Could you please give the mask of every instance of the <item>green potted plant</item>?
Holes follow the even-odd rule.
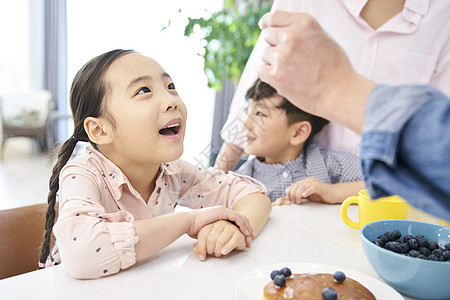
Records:
[[[203,33],[202,42],[204,53],[199,53],[204,59],[204,71],[207,77],[208,82],[208,86],[214,88],[219,92],[222,88],[222,80],[227,80],[235,84],[238,82],[248,59],[260,33],[258,22],[263,15],[269,11],[272,4],[272,0],[225,0],[224,9],[220,11],[213,13],[208,17],[194,19],[190,17],[187,26],[186,24],[184,35],[189,37],[194,31],[201,30]]]

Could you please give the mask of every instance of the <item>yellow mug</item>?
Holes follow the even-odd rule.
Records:
[[[407,219],[409,204],[403,199],[397,195],[380,198],[376,200],[371,200],[366,190],[360,190],[358,196],[353,196],[349,197],[343,201],[340,211],[341,217],[345,224],[352,228],[359,229],[363,227],[366,224],[374,221],[392,219]],[[355,222],[348,217],[347,212],[348,206],[351,204],[358,204],[358,213],[359,221]]]
[[[420,221],[423,222],[433,223],[450,227],[450,222],[443,219],[441,219],[423,211],[412,206],[409,207],[408,216],[408,220]]]

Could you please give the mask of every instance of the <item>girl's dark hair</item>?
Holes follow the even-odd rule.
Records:
[[[49,182],[49,191],[47,201],[48,203],[46,215],[44,239],[39,260],[40,266],[45,263],[50,252],[50,245],[52,229],[55,222],[55,210],[56,196],[59,189],[59,175],[61,170],[70,158],[78,141],[90,142],[95,148],[95,145],[89,139],[87,134],[84,129],[84,120],[88,117],[108,117],[103,100],[107,92],[107,88],[104,78],[105,73],[112,63],[120,57],[135,51],[118,49],[107,52],[96,57],[85,64],[77,73],[72,83],[70,94],[70,102],[74,126],[74,131],[72,136],[57,148],[57,161],[53,169]]]
[[[247,100],[257,101],[275,96],[279,96],[282,98],[282,102],[277,108],[285,111],[287,118],[288,125],[292,124],[299,121],[308,121],[311,125],[311,131],[310,135],[305,142],[305,146],[309,144],[317,133],[321,131],[325,125],[329,123],[329,121],[320,117],[310,114],[298,108],[285,98],[280,96],[274,88],[268,84],[262,81],[258,78],[254,83],[247,91],[245,96]]]

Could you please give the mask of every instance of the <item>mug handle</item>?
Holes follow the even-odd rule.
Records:
[[[340,210],[340,214],[343,221],[346,225],[352,228],[356,229],[360,229],[360,224],[353,221],[349,218],[347,214],[347,210],[349,205],[354,203],[359,205],[359,201],[358,196],[351,196],[344,200],[341,206]]]

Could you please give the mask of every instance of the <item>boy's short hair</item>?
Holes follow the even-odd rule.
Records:
[[[282,102],[277,108],[285,111],[287,117],[288,125],[292,124],[299,121],[308,121],[311,125],[311,132],[309,137],[305,142],[305,144],[309,144],[316,134],[322,130],[325,125],[329,123],[329,121],[320,117],[311,114],[304,111],[293,105],[290,101],[283,97],[279,95],[275,89],[266,83],[262,81],[258,78],[254,83],[247,91],[245,96],[247,100],[259,101],[259,100],[275,96],[279,96],[282,98]]]

